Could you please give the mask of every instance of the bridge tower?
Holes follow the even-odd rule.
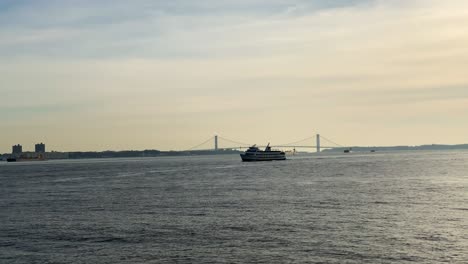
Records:
[[[317,153],[320,153],[320,134],[317,134],[316,137],[316,147]]]
[[[218,151],[218,135],[215,135],[214,138],[214,150],[217,151]]]

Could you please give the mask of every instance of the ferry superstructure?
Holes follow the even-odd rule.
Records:
[[[242,161],[246,162],[257,161],[265,161],[282,160],[286,160],[286,157],[285,152],[277,150],[271,150],[270,144],[268,144],[268,146],[264,149],[266,150],[261,150],[255,145],[251,146],[245,153],[240,154]]]

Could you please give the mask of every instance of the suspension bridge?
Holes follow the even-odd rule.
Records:
[[[194,146],[184,151],[214,151],[237,150],[241,150],[247,148],[255,144],[241,142],[225,138],[218,135],[214,135],[201,143]],[[316,135],[300,140],[289,143],[282,144],[276,145],[269,145],[273,148],[310,149],[315,149],[319,153],[322,148],[345,148],[345,146],[339,144],[327,138],[320,135],[321,134],[316,134]],[[256,145],[259,147],[265,147],[267,146]]]

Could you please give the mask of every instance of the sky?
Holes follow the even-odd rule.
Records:
[[[141,149],[183,150],[202,142],[215,134],[240,142],[281,144],[320,134],[342,145],[351,146],[442,144],[468,143],[468,1],[462,0],[338,0],[334,1],[292,0],[208,0],[201,1],[115,0],[0,0],[0,153],[10,152],[12,144],[22,144],[25,150],[33,150],[34,143],[45,142],[48,150],[65,151]]]

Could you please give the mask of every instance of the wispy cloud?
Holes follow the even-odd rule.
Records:
[[[251,50],[253,54],[273,41],[280,41],[281,37],[273,31],[295,26],[290,20],[308,13],[333,8],[353,5],[362,1],[328,1],[324,4],[320,1],[205,1],[201,2],[187,1],[98,1],[27,1],[11,7],[0,17],[2,42],[0,52],[2,56],[28,55],[78,57],[93,57],[136,56],[140,57],[205,56],[210,54],[223,55],[223,52],[234,52],[238,54]],[[258,35],[263,29],[267,32]],[[285,34],[285,42],[289,37]]]
[[[427,0],[401,1],[287,1],[283,0],[227,1],[4,1],[0,13],[0,103],[7,112],[21,111],[11,107],[18,106],[33,109],[55,105],[84,105],[95,109],[91,118],[86,110],[70,111],[68,119],[58,116],[56,121],[71,133],[78,127],[73,123],[99,123],[100,130],[82,140],[92,147],[92,135],[103,135],[107,129],[119,126],[119,140],[123,140],[135,129],[153,130],[157,136],[141,137],[140,146],[148,139],[167,148],[172,146],[166,142],[179,138],[180,149],[215,131],[234,131],[239,140],[250,138],[263,141],[264,132],[254,135],[244,131],[243,126],[276,127],[281,124],[282,129],[274,129],[270,137],[287,142],[286,132],[293,126],[295,131],[311,131],[317,129],[344,142],[368,144],[382,140],[389,144],[412,140],[423,143],[430,139],[430,133],[420,136],[421,131],[426,131],[432,115],[439,110],[434,126],[445,116],[444,125],[453,127],[453,141],[463,141],[468,128],[453,117],[465,112],[468,82],[465,71],[468,63],[468,35],[465,29],[468,24],[468,4],[462,0],[446,1]],[[411,126],[411,132],[406,129],[409,110],[413,120],[427,120],[423,127]],[[374,122],[381,138],[368,136],[361,132],[372,128]],[[67,112],[64,108],[55,112]]]

